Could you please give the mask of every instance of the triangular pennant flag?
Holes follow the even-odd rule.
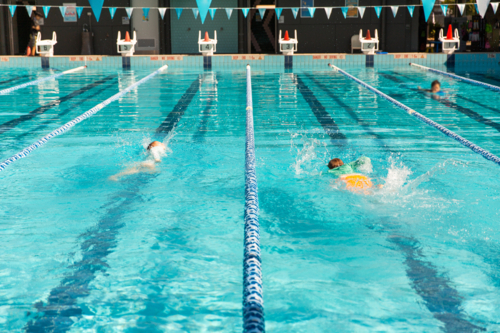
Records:
[[[316,8],[314,7],[309,7],[308,9],[310,14],[313,19],[314,15]]]
[[[363,18],[363,17],[365,10],[366,7],[358,7],[358,11],[361,18]]]
[[[247,17],[249,10],[249,8],[242,8],[242,12],[245,18]]]
[[[226,9],[226,13],[228,17],[228,19],[230,19],[233,11],[233,8],[226,8],[225,11]]]
[[[210,15],[213,21],[216,12],[216,8],[210,8],[209,11]]]
[[[182,13],[183,9],[183,8],[175,8],[178,18],[179,20]]]
[[[474,6],[477,14],[478,12],[479,14],[479,10],[477,4],[474,4]]]
[[[275,12],[277,19],[278,20],[279,20],[283,9],[281,8],[275,8]]]
[[[496,14],[499,4],[500,3],[490,3],[493,10],[494,14]]]
[[[325,7],[325,9],[324,7],[327,18],[328,19],[330,18],[332,10],[332,7]]]
[[[109,10],[111,18],[112,19],[113,19],[117,9],[116,7],[110,7]]]
[[[342,12],[344,16],[345,19],[348,11],[348,7],[341,7]]]
[[[263,19],[265,14],[266,10],[265,8],[259,8],[259,13],[261,18]]]
[[[143,16],[147,19],[149,18],[149,14],[150,8],[143,8]]]
[[[435,2],[435,0],[422,0],[422,2],[424,10],[425,21],[427,22],[430,15],[433,9]]]
[[[465,4],[457,4],[458,7],[461,15],[463,15],[463,13],[465,8]]]
[[[396,17],[399,7],[400,6],[391,6],[392,12],[393,12],[393,16]]]
[[[126,7],[128,8],[125,8],[128,18],[130,19],[133,11],[135,9],[131,7]]]
[[[9,5],[9,9],[12,17],[14,16],[17,6],[18,5]]]
[[[414,13],[415,6],[407,6],[409,12],[411,17],[413,17],[413,13]]]
[[[63,18],[64,18],[66,11],[66,6],[59,6],[60,11]]]
[[[29,16],[31,17],[32,12],[33,10],[33,6],[25,6],[25,7],[27,11]]]
[[[168,8],[158,8],[159,13],[163,21],[165,13],[167,9]]]
[[[211,4],[212,0],[196,0],[197,6],[199,11],[202,24],[204,24],[205,19],[208,13],[208,10]]]
[[[440,5],[441,8],[443,12],[444,17],[445,16],[447,15],[448,5]]]
[[[490,3],[490,0],[476,0],[477,4],[476,8],[477,8],[480,15],[484,18],[485,15],[488,7]]]
[[[82,7],[76,7],[77,15],[78,13],[78,18],[80,18],[84,8]]]
[[[199,14],[199,12],[198,8],[192,8],[193,14],[195,18],[196,20]]]
[[[383,7],[377,6],[373,8],[375,9],[378,19],[379,17],[380,19],[380,15],[382,8]]]
[[[96,17],[97,22],[99,22],[100,16],[101,13],[104,0],[89,0],[89,2],[90,4],[95,17]]]
[[[43,6],[43,10],[45,17],[46,18],[47,18],[51,7],[49,6]]]
[[[297,13],[298,15],[299,8],[291,8],[292,11],[295,19],[297,18]]]

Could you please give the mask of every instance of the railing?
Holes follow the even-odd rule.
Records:
[[[243,287],[243,332],[248,333],[260,333],[265,332],[262,276],[261,265],[258,192],[255,164],[255,147],[253,117],[253,108],[251,78],[251,69],[248,64],[246,71],[247,77],[247,96],[246,119],[245,184],[245,211],[244,216],[245,226]]]

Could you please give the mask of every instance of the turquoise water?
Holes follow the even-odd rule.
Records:
[[[244,67],[241,71],[207,72],[169,69],[0,173],[0,227],[2,240],[0,254],[0,325],[11,332],[79,331],[116,332],[232,332],[241,330],[246,81]],[[500,312],[499,167],[339,74],[327,71],[283,73],[252,72],[266,324],[268,332],[362,332],[385,331],[445,332],[497,331]],[[348,72],[495,154],[500,155],[498,93],[412,68],[383,69],[349,68]],[[24,89],[0,99],[1,152],[4,159],[152,72],[139,70],[96,72],[90,70]],[[349,162],[362,155],[372,158],[371,179],[384,187],[365,194],[347,192],[326,170],[326,162],[335,156]],[[131,175],[114,182],[108,178],[146,159],[143,148],[153,139],[163,140],[168,150],[155,172]],[[438,78],[450,97],[441,101],[414,90]],[[165,119],[173,130],[156,134]],[[0,77],[0,83],[19,73],[7,72]],[[33,71],[30,75],[48,75]]]

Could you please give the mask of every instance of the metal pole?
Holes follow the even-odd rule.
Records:
[[[8,8],[6,7],[0,7],[0,18],[2,18],[1,22],[0,23],[0,55],[5,55],[7,54],[6,41],[5,24],[6,20],[4,20],[5,16],[5,10],[6,8],[8,13]],[[3,1],[0,0],[0,3],[3,4]]]

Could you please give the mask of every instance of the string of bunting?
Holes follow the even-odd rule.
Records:
[[[239,7],[229,8],[210,8],[212,0],[197,0],[198,8],[160,7],[103,7],[104,0],[89,0],[90,6],[79,6],[75,7],[78,18],[80,18],[84,8],[91,8],[98,22],[103,8],[107,8],[110,13],[111,19],[113,19],[117,9],[124,9],[130,19],[135,9],[142,9],[142,14],[145,18],[149,18],[150,9],[157,9],[163,20],[167,10],[175,10],[178,19],[180,19],[184,9],[192,10],[195,20],[199,16],[203,25],[208,13],[213,21],[216,11],[219,9],[224,10],[229,20],[234,10],[241,10],[246,19],[250,10],[257,10],[262,18],[267,10],[275,10],[276,17],[279,20],[284,9],[288,9],[292,11],[295,20],[300,9],[308,11],[311,18],[313,17],[317,9],[323,8],[329,20],[333,9],[340,9],[345,19],[349,9],[357,8],[360,17],[363,18],[366,8],[374,8],[377,17],[380,18],[381,11],[385,7],[389,7],[395,18],[400,7],[406,7],[413,18],[415,7],[423,7],[426,21],[427,21],[435,5],[435,0],[422,0],[422,5],[401,5],[369,6],[347,7],[343,6],[321,7],[302,7],[256,8],[252,7],[244,8]],[[500,2],[490,2],[490,0],[476,0],[478,3],[449,4],[440,6],[445,16],[449,6],[457,6],[462,16],[466,5],[473,5],[483,18],[490,4],[495,15]],[[65,17],[67,6],[39,6],[43,8],[43,13],[46,19],[51,8],[59,8],[62,16]],[[17,7],[23,7],[23,5],[10,5],[0,4],[0,6],[8,6],[12,16],[14,16]],[[30,17],[35,7],[26,5],[25,7]]]

